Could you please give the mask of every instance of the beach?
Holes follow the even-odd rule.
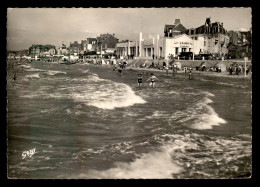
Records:
[[[22,70],[16,65],[17,80],[12,80],[12,68],[8,69],[7,79],[8,113],[8,177],[12,178],[89,179],[127,179],[131,178],[156,179],[210,179],[247,178],[251,177],[252,157],[252,149],[251,98],[252,94],[251,75],[243,78],[243,75],[229,77],[228,72],[214,73],[193,70],[191,81],[188,74],[180,70],[173,76],[170,70],[167,76],[166,71],[147,68],[140,68],[128,66],[121,74],[110,65],[95,65],[87,63],[81,63],[69,65],[53,63],[32,62]],[[22,159],[22,152],[36,147],[36,153],[29,158]],[[155,88],[150,88],[148,80],[151,72],[160,80],[155,82]],[[137,82],[137,74],[142,74],[143,84],[139,89]]]

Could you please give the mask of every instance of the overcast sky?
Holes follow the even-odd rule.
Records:
[[[211,17],[212,22],[218,21],[223,23],[225,29],[230,30],[238,30],[242,28],[249,30],[251,27],[251,8],[8,8],[7,13],[7,49],[12,50],[27,49],[33,44],[52,44],[57,47],[61,45],[62,41],[67,45],[71,42],[76,41],[80,41],[88,37],[95,37],[103,33],[114,33],[121,40],[125,39],[136,40],[141,29],[144,35],[153,34],[158,34],[163,35],[164,27],[165,24],[173,24],[176,19],[180,19],[182,24],[188,29],[198,27],[204,24],[206,17]]]

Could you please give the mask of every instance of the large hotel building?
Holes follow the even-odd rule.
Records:
[[[144,39],[140,31],[139,40],[120,43],[117,43],[116,48],[116,54],[122,57],[130,55],[136,58],[146,58],[159,57],[168,58],[170,54],[176,57],[182,52],[192,52],[196,55],[197,54],[208,54],[210,53],[220,57],[226,55],[228,52],[228,48],[229,38],[226,31],[223,27],[223,23],[216,22],[211,24],[210,18],[207,18],[204,25],[197,28],[186,29],[181,23],[179,19],[175,19],[175,23],[172,25],[165,25],[164,30],[164,36],[160,36],[158,33],[156,36],[150,36]]]

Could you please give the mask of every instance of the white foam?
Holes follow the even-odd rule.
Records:
[[[94,76],[90,76],[89,82],[96,83],[94,84],[86,84],[86,87],[74,87],[75,90],[72,92],[71,97],[77,101],[82,102],[87,105],[96,107],[98,108],[111,110],[117,108],[127,107],[132,106],[135,104],[143,104],[147,102],[141,98],[142,97],[136,95],[134,91],[127,85],[122,83],[118,83],[108,80],[98,78],[100,77]]]
[[[215,95],[211,93],[206,91],[202,91],[201,93],[206,95],[208,97],[214,97]]]
[[[81,172],[77,174],[62,176],[62,178],[71,178],[110,179],[170,179],[184,177],[183,174],[188,174],[187,178],[194,178],[194,175],[199,174],[203,178],[213,178],[218,177],[215,172],[223,169],[232,172],[238,170],[239,159],[252,156],[252,150],[251,141],[247,141],[239,139],[234,139],[221,136],[210,136],[199,134],[182,131],[180,134],[157,134],[152,137],[152,142],[155,141],[162,145],[159,151],[154,151],[135,156],[137,157],[131,162],[116,162],[112,168],[101,171],[92,169],[85,172]],[[124,150],[128,150],[136,146],[139,143],[124,142],[124,143],[114,145],[112,148],[104,146],[104,150],[110,149],[116,152]],[[95,150],[87,148],[84,152],[98,154],[102,154],[102,149]],[[219,166],[214,169],[210,167],[215,164]],[[145,142],[144,146],[149,143]]]
[[[71,110],[69,108],[66,110],[67,114],[71,114]]]
[[[233,161],[237,162],[238,158],[250,157],[252,154],[252,147],[250,141],[245,141],[240,139],[234,140],[232,138],[208,136],[203,135],[194,133],[186,133],[182,134],[173,134],[155,135],[153,138],[162,145],[172,155],[172,159],[181,167],[189,167],[191,166],[190,170],[191,174],[199,171],[193,167],[199,166],[199,168],[208,166],[208,163],[214,163],[221,166],[219,167],[227,168],[228,162],[231,162],[233,168]],[[208,173],[206,172],[208,176],[215,177],[214,173]],[[233,170],[237,170],[234,167]]]
[[[220,118],[213,108],[209,105],[208,104],[213,102],[212,100],[206,97],[204,97],[204,98],[188,108],[184,111],[178,111],[174,113],[170,120],[172,119],[174,120],[178,120],[178,122],[183,123],[190,128],[202,130],[205,129],[212,129],[214,125],[215,126],[226,123],[225,119]],[[215,95],[208,92],[203,93],[209,96],[213,96]],[[192,120],[192,122],[189,121]]]
[[[174,94],[179,95],[180,93],[175,91],[171,91],[167,93],[170,94]]]
[[[67,74],[67,73],[62,71],[58,71],[48,70],[47,73],[49,75],[62,74]]]
[[[40,78],[39,73],[36,73],[34,74],[24,76],[27,78]]]
[[[29,69],[25,69],[25,71],[36,71],[37,72],[42,71],[42,72],[46,70],[39,69],[31,68]]]
[[[168,114],[162,111],[156,111],[158,110],[154,111],[152,115],[148,116],[144,117],[148,119],[157,118],[165,118]]]
[[[159,152],[152,152],[140,155],[140,157],[129,163],[125,162],[118,162],[114,164],[117,166],[108,170],[102,171],[91,170],[88,174],[88,177],[93,178],[117,179],[166,179],[173,178],[172,174],[180,173],[183,169],[179,166],[173,162],[171,155],[166,151],[160,151],[162,152],[157,151]]]
[[[191,128],[198,129],[212,129],[214,125],[215,126],[220,126],[218,125],[222,124],[226,123],[226,121],[218,116],[218,115],[211,106],[208,105],[208,104],[213,102],[213,101],[207,98],[204,98],[203,102],[198,103],[197,106],[201,107],[206,109],[207,113],[200,114],[198,119],[195,120],[195,124],[194,122],[191,126]]]
[[[21,67],[26,68],[31,68],[31,66],[27,65],[21,65]]]

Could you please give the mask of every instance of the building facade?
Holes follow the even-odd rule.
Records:
[[[79,55],[79,54],[81,50],[81,44],[80,44],[76,41],[75,40],[72,44],[71,41],[68,50],[69,48],[69,55]]]
[[[115,37],[115,34],[110,34],[106,33],[108,34],[101,34],[101,35],[97,37],[97,50],[96,48],[97,53],[102,54],[99,52],[104,51],[105,53],[106,49],[108,51],[112,51],[110,50],[115,51],[116,49],[116,45],[118,42],[118,38]]]
[[[150,36],[149,38],[145,39],[142,38],[142,33],[140,33],[140,36],[141,40],[137,41],[133,41],[118,43],[116,49],[116,54],[121,57],[127,57],[132,56],[136,58],[168,58],[170,54],[176,57],[182,52],[193,52],[193,41],[191,37],[185,34],[174,35],[173,37],[160,37],[159,34],[155,36]]]
[[[242,29],[238,31],[229,31],[228,34],[230,38],[229,49],[230,56],[234,58],[242,58],[247,56],[247,57],[251,58],[252,52],[252,35],[251,31],[247,31],[247,30]]]
[[[94,51],[96,51],[97,45],[97,39],[95,38],[86,38],[86,39],[81,41],[81,51],[85,52],[83,53]]]
[[[29,47],[29,53],[32,58],[35,58],[35,56],[40,57],[48,56],[52,56],[56,54],[56,49],[54,45],[31,45],[33,46]]]
[[[118,56],[123,56],[134,55],[134,57],[145,58],[168,58],[169,56],[178,57],[181,52],[193,52],[195,55],[200,54],[213,54],[217,56],[224,56],[228,54],[228,50],[229,38],[226,31],[223,27],[223,23],[216,22],[211,24],[210,18],[207,18],[205,24],[197,28],[193,29],[187,29],[181,24],[180,19],[175,19],[175,23],[172,25],[165,25],[164,30],[164,35],[162,36],[157,35],[148,37],[149,38],[144,39],[141,32],[139,36],[139,40],[127,42],[118,43],[116,52]]]
[[[62,43],[62,47],[59,47],[57,51],[57,54],[60,55],[68,55],[69,51],[65,44]]]
[[[228,54],[228,45],[230,41],[229,37],[226,30],[224,29],[223,25],[224,24],[219,22],[211,23],[211,22],[210,18],[206,18],[205,24],[197,28],[193,29],[189,29],[188,28],[187,33],[194,41],[194,54],[213,54],[216,56],[224,56]]]

